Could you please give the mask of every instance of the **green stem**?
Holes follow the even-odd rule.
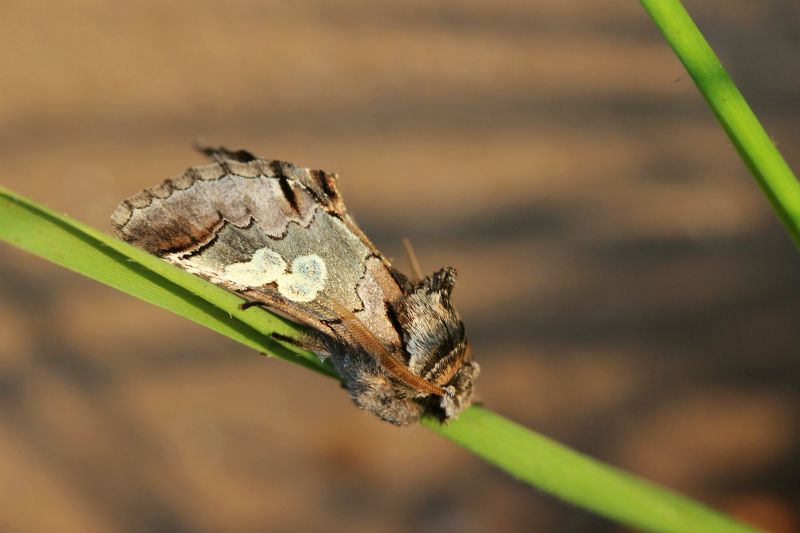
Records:
[[[431,419],[423,419],[424,424],[521,480],[572,503],[624,524],[647,531],[680,532],[735,532],[754,531],[685,497],[662,488],[570,449],[484,408],[474,406],[462,414],[457,422],[444,427]]]
[[[641,0],[642,4],[682,63],[725,130],[738,152],[768,198],[776,212],[796,242],[800,247],[800,184],[748,105],[744,98],[679,0]]]
[[[0,239],[58,264],[176,313],[262,352],[267,352],[328,375],[334,375],[330,368],[319,363],[313,355],[275,342],[270,336],[273,331],[288,335],[301,333],[297,327],[257,308],[239,310],[240,298],[178,268],[93,229],[0,188]],[[463,446],[514,477],[572,503],[635,528],[653,531],[686,532],[694,531],[721,532],[752,531],[746,527],[708,509],[699,504],[573,451],[484,408],[472,407],[446,426],[428,418],[422,419],[424,425]]]

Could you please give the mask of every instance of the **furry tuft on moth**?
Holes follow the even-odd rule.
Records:
[[[244,150],[230,151],[223,148],[199,148],[215,163],[190,168],[183,174],[120,202],[110,221],[119,237],[184,269],[244,297],[249,304],[261,305],[307,328],[305,336],[294,341],[323,358],[329,357],[356,405],[398,426],[415,422],[427,411],[446,421],[470,405],[479,366],[474,362],[464,328],[450,298],[455,282],[455,270],[448,267],[420,279],[411,280],[392,266],[351,219],[337,189],[336,174],[297,167],[290,163],[261,159]]]

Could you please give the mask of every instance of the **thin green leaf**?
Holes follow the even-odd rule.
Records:
[[[314,356],[274,341],[270,336],[273,331],[292,336],[300,333],[297,327],[260,309],[239,310],[240,298],[124,243],[0,188],[0,238],[30,252],[185,317],[257,350],[267,352],[329,375],[334,374],[329,366],[320,364]],[[423,419],[424,425],[466,448],[520,480],[589,510],[634,527],[646,530],[684,532],[698,531],[719,532],[753,531],[692,501],[575,452],[481,407],[471,407],[459,419],[445,426],[428,417]]]
[[[482,407],[472,407],[461,415],[457,421],[446,426],[428,418],[423,419],[423,424],[456,442],[517,478],[549,493],[618,522],[646,531],[716,533],[754,531],[687,498],[654,485],[568,448]]]
[[[280,357],[332,376],[336,375],[330,366],[322,363],[314,355],[277,342],[270,336],[273,331],[291,337],[301,333],[297,326],[259,308],[253,308],[243,311],[238,306],[244,301],[235,295],[186,272],[126,243],[97,231],[79,222],[60,215],[0,187],[0,238],[39,256],[203,325],[259,351]]]
[[[680,60],[704,97],[753,175],[797,244],[800,245],[800,184],[748,105],[744,98],[679,0],[641,0],[642,4]]]

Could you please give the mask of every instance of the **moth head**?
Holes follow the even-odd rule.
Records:
[[[438,414],[441,420],[445,421],[456,416],[464,409],[470,405],[472,398],[475,380],[478,376],[480,372],[480,367],[476,362],[472,361],[470,346],[467,343],[461,364],[455,372],[447,385],[443,387],[445,393],[442,397],[438,399],[438,409],[432,410],[434,414]]]

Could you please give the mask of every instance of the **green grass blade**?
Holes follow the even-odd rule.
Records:
[[[768,198],[776,212],[798,245],[800,245],[800,184],[748,105],[744,98],[679,0],[641,0],[642,4],[680,60],[704,97],[728,135],[738,152]]]
[[[321,363],[314,355],[274,341],[268,334],[275,332],[290,336],[299,334],[297,326],[257,308],[251,308],[245,311],[239,309],[242,299],[228,292],[136,248],[67,217],[58,215],[9,191],[0,188],[0,238],[27,251],[194,321],[259,351],[290,360],[326,374],[336,375],[330,367]]]
[[[269,353],[329,375],[335,375],[328,365],[323,365],[312,355],[275,342],[269,336],[272,331],[287,335],[298,334],[297,327],[260,309],[239,310],[240,298],[120,241],[0,188],[0,239],[70,269],[181,315],[257,350]],[[472,407],[446,427],[429,418],[422,419],[424,425],[466,448],[518,479],[586,509],[641,530],[676,532],[724,532],[753,531],[690,500],[582,455],[481,407]]]
[[[422,419],[424,424],[521,480],[583,508],[638,529],[649,531],[690,533],[695,532],[715,533],[755,531],[678,494],[664,489],[572,450],[482,407],[472,407],[461,415],[457,422],[444,426],[428,418]]]

